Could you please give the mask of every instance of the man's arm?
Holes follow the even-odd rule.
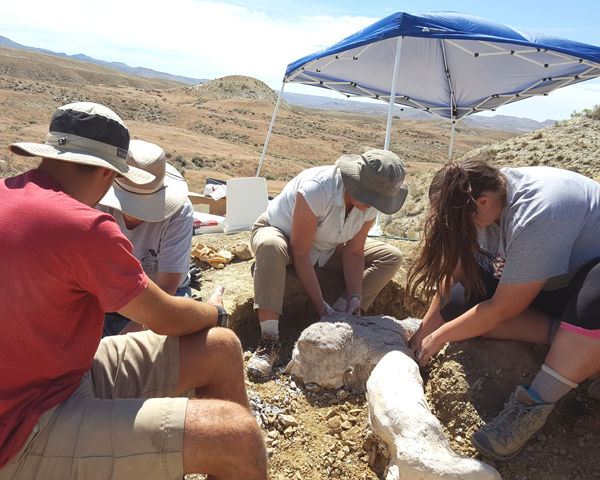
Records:
[[[170,295],[175,295],[176,292],[181,282],[183,272],[175,273],[159,272],[156,279],[156,284],[164,291]]]
[[[136,322],[144,325],[156,333],[163,335],[184,335],[196,332],[217,325],[218,311],[214,305],[198,302],[189,298],[171,296],[150,280],[148,286],[136,297],[117,312]]]

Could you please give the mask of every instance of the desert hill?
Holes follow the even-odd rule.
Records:
[[[249,77],[231,76],[194,86],[168,81],[138,77],[86,62],[0,46],[0,106],[7,115],[0,117],[0,142],[5,145],[15,141],[41,141],[45,137],[50,116],[58,106],[75,101],[93,101],[107,105],[120,115],[129,127],[132,137],[159,143],[170,156],[170,161],[185,171],[186,178],[194,190],[201,190],[206,176],[225,179],[237,176],[253,176],[256,172],[277,95],[260,81]],[[339,155],[383,145],[386,119],[366,115],[333,111],[323,112],[283,104],[280,109],[261,173],[266,178],[271,192],[277,192],[287,180],[308,166],[333,162]],[[395,120],[390,146],[416,171],[429,168],[429,164],[446,161],[449,141],[449,127],[445,121]],[[455,153],[459,155],[473,149],[511,137],[515,133],[459,126],[455,140]],[[36,162],[11,156],[3,149],[0,154],[0,173],[5,175],[27,168]]]
[[[148,78],[153,78],[164,79],[189,84],[195,84],[205,80],[166,73],[143,67],[132,67],[122,62],[111,62],[98,59],[82,54],[70,55],[41,48],[26,46],[13,41],[6,37],[0,35],[0,47],[8,47],[51,55],[64,58],[79,60],[92,63],[120,71],[126,73]]]
[[[228,76],[198,84],[194,86],[201,98],[206,99],[215,99],[222,100],[227,99],[250,100],[275,105],[277,98],[277,94],[262,81],[249,77],[238,75]]]
[[[32,52],[25,50],[7,47],[0,47],[0,75],[20,79],[26,79],[34,81],[47,83],[58,86],[104,85],[114,87],[159,88],[169,88],[180,84],[174,81],[158,79],[149,79],[130,74],[118,72],[116,70],[86,62],[53,56],[48,54]]]

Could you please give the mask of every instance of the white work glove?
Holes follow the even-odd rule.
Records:
[[[345,312],[352,315],[356,315],[360,316],[360,313],[362,297],[360,294],[355,294],[348,295],[347,299],[347,303],[346,307]]]
[[[347,302],[345,298],[340,296],[332,306],[333,309],[337,312],[344,313],[346,310],[347,306]]]
[[[335,312],[335,311],[327,302],[323,301],[323,305],[318,311],[319,317],[321,318],[331,314]]]

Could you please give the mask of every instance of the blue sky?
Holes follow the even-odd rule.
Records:
[[[82,53],[104,60],[115,61],[198,78],[214,78],[233,74],[247,75],[260,79],[275,89],[279,89],[286,66],[294,60],[333,44],[350,34],[394,12],[453,11],[471,14],[516,27],[600,46],[600,0],[583,0],[534,2],[526,0],[430,1],[348,0],[344,1],[230,0],[226,2],[189,0],[59,0],[49,4],[46,0],[23,0],[3,3],[0,24],[0,34],[22,44],[73,54]],[[495,113],[528,117],[539,120],[568,118],[571,112],[600,104],[600,79],[557,90],[547,97],[525,100],[501,108]],[[290,85],[286,90],[318,95],[328,93],[322,89]]]

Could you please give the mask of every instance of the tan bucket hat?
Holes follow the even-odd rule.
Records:
[[[89,102],[79,102],[58,107],[51,120],[49,130],[44,144],[34,143],[14,143],[9,145],[9,150],[16,154],[26,156],[36,156],[55,159],[74,163],[98,166],[110,169],[134,183],[142,184],[154,181],[154,176],[149,173],[131,166],[126,163],[130,137],[128,129],[118,115],[108,108],[100,104]]]
[[[353,198],[372,207],[385,214],[392,214],[400,210],[407,196],[407,187],[403,183],[405,176],[405,168],[401,160],[392,152],[385,150],[372,149],[361,155],[355,154],[342,155],[336,162],[340,170],[344,187]]]
[[[117,178],[107,193],[99,202],[102,205],[114,208],[130,216],[149,222],[158,222],[170,217],[178,211],[187,199],[188,187],[184,178],[174,167],[166,162],[166,157],[162,148],[158,145],[140,140],[130,140],[127,162],[130,166],[150,173],[156,178],[152,183],[142,185],[134,183],[125,178]]]

